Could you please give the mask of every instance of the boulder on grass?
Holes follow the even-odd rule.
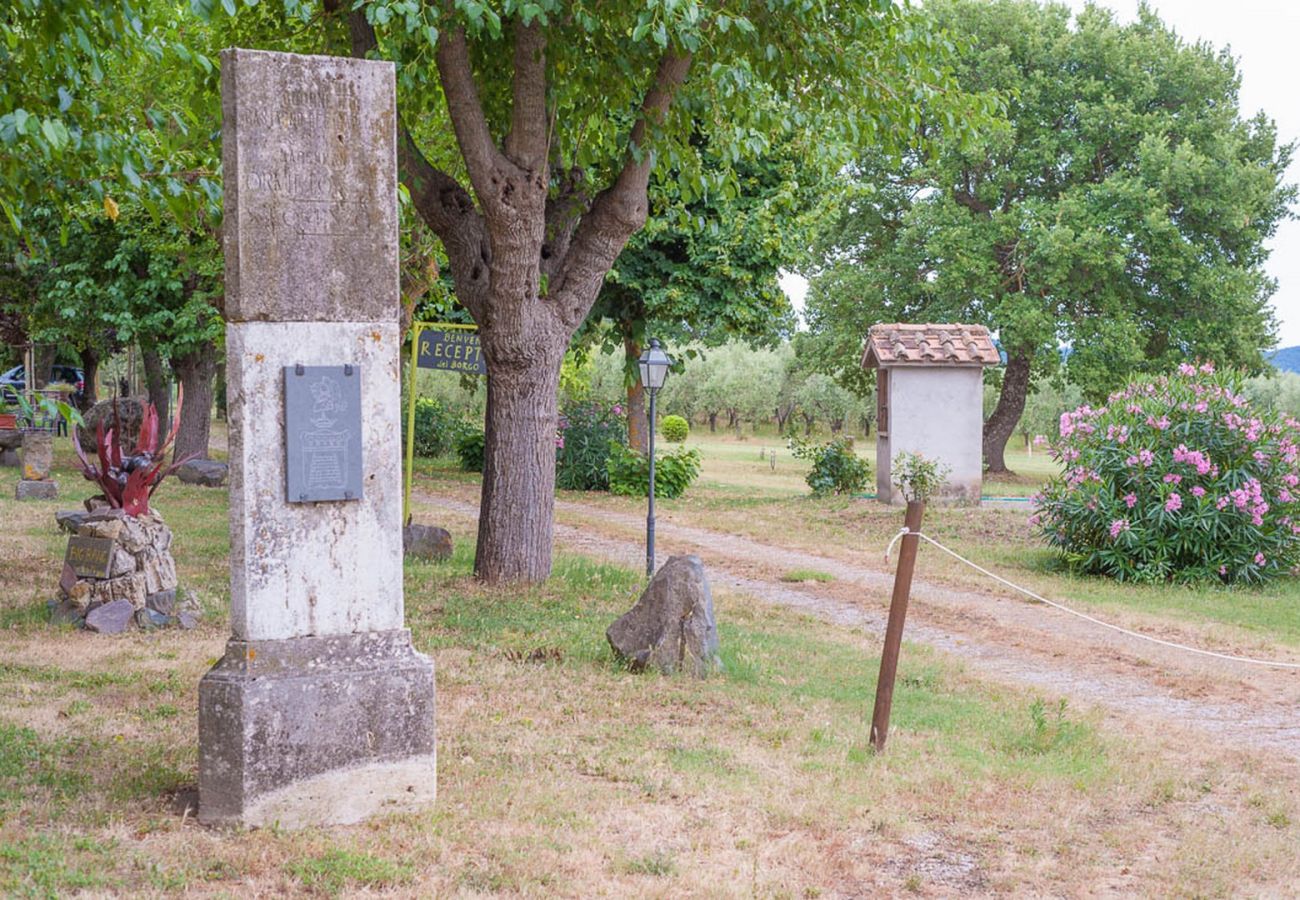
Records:
[[[439,561],[447,559],[452,555],[453,545],[450,533],[444,528],[411,523],[403,527],[403,547],[405,555],[421,559]]]
[[[206,459],[194,459],[183,464],[176,469],[176,477],[183,483],[207,487],[220,487],[225,483],[228,473],[228,464],[217,461]]]
[[[625,661],[634,672],[654,667],[665,674],[683,672],[698,678],[704,678],[720,670],[719,642],[710,589],[702,562],[696,555],[671,557],[655,575],[633,608],[607,628],[606,636],[617,656]]]

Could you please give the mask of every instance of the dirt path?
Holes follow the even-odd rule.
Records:
[[[1269,751],[1300,763],[1300,670],[1271,670],[1199,657],[1109,632],[1042,605],[994,593],[964,592],[916,581],[906,637],[962,658],[979,674],[1015,686],[1036,688],[1079,705],[1096,705],[1117,727],[1138,727],[1164,739],[1206,741],[1250,751]],[[862,629],[874,636],[882,635],[893,571],[844,561],[660,519],[656,531],[660,561],[673,554],[694,553],[706,560],[713,585],[768,602],[799,609],[834,624]],[[636,567],[644,565],[644,518],[567,501],[557,501],[556,543],[568,550]],[[478,507],[468,500],[423,494],[422,503],[471,521]],[[835,582],[791,584],[780,581],[781,574],[800,568],[833,574]],[[1197,644],[1195,637],[1171,628],[1154,636]]]

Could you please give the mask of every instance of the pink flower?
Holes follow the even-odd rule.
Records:
[[[1183,363],[1178,366],[1178,373],[1185,376],[1194,376],[1197,372],[1196,367],[1188,363]]]
[[[1221,565],[1219,568],[1219,575],[1227,575],[1227,570],[1225,565]]]
[[[1126,519],[1115,519],[1110,525],[1109,532],[1112,539],[1116,539],[1121,532],[1129,530],[1130,526]]]
[[[1154,453],[1148,449],[1141,449],[1137,456],[1139,462],[1145,467],[1150,467],[1154,462]]]
[[[1174,512],[1180,509],[1182,505],[1182,501],[1180,495],[1175,492],[1171,492],[1166,501],[1165,506],[1165,510],[1168,512]]]
[[[1215,367],[1212,361],[1207,361],[1201,365],[1199,371],[1204,374],[1213,374],[1215,371]]]
[[[1126,505],[1130,509],[1134,507],[1137,501],[1137,496],[1131,492],[1122,497]]]
[[[1163,478],[1164,483],[1171,483],[1176,484],[1180,483],[1182,478],[1180,475],[1173,473],[1168,473]]]
[[[1261,566],[1265,564],[1266,560],[1265,555],[1261,552],[1257,552],[1254,558],[1255,564]]]
[[[1198,485],[1199,486],[1194,486],[1191,490],[1191,492],[1195,497],[1200,498],[1205,496],[1206,492],[1204,488]]]
[[[1293,501],[1293,497],[1287,489],[1284,488],[1278,491],[1278,498],[1280,502],[1288,503]]]

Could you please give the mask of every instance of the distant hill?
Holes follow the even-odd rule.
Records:
[[[1270,361],[1278,370],[1300,373],[1300,346],[1293,346],[1277,350],[1270,357]]]

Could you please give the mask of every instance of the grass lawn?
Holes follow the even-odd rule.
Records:
[[[51,515],[90,492],[69,470],[62,444],[59,502],[13,502],[14,470],[0,470],[0,584],[0,895],[57,897],[75,893],[328,896],[387,891],[406,896],[449,896],[504,892],[540,895],[784,896],[1122,893],[1208,895],[1283,892],[1296,883],[1296,796],[1267,760],[1208,746],[1188,756],[1149,736],[1114,731],[1095,713],[1052,697],[981,682],[944,655],[913,645],[904,651],[887,754],[872,755],[867,736],[878,661],[873,639],[722,591],[716,597],[726,671],[708,682],[628,673],[614,661],[602,635],[609,622],[633,602],[642,583],[635,572],[577,557],[560,557],[553,580],[536,588],[484,588],[470,577],[472,534],[456,532],[457,552],[447,564],[410,563],[406,568],[407,618],[417,644],[437,662],[440,800],[431,811],[329,830],[239,832],[203,829],[175,805],[195,783],[197,682],[221,652],[227,630],[225,493],[167,483],[155,499],[173,528],[181,582],[200,591],[210,615],[199,629],[108,637],[48,626],[42,611],[56,584],[63,543]],[[868,507],[840,500],[827,507],[790,494],[761,501],[845,535],[857,531]],[[737,525],[756,510],[741,497],[708,487],[673,505],[673,515],[726,515]],[[822,573],[790,572],[801,581]]]

